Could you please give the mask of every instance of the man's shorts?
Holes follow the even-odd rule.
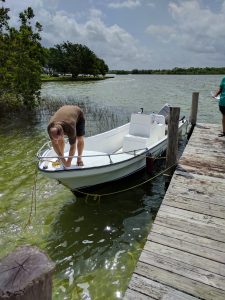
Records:
[[[223,106],[219,105],[220,112],[224,115],[225,115],[225,106]]]
[[[80,117],[79,120],[76,125],[76,136],[84,136],[85,134],[85,119],[82,117]]]

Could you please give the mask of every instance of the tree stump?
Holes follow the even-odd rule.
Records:
[[[52,300],[52,273],[54,269],[55,265],[47,256],[47,255],[35,247],[27,246],[22,246],[17,249],[12,253],[1,259],[0,264],[0,300],[6,299],[9,300]]]

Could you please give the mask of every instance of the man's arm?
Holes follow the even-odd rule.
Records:
[[[56,153],[59,157],[59,159],[65,167],[66,165],[67,167],[67,162],[65,158],[64,157],[64,148],[65,144],[64,139],[56,141],[53,139],[51,140],[53,148]]]
[[[221,87],[220,87],[215,94],[214,97],[216,97],[221,94],[222,90]]]

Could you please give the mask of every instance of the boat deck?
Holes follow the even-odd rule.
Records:
[[[220,125],[206,124],[200,124],[196,126],[181,158],[153,225],[130,282],[124,299],[174,299],[185,300],[200,299],[225,300],[225,295],[225,171],[225,137],[220,138],[216,137],[220,131]]]

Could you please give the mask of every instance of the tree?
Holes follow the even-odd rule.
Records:
[[[106,65],[103,59],[99,59],[98,57],[97,62],[97,69],[99,70],[100,74],[104,76],[109,70],[108,66]]]
[[[53,72],[64,73],[62,74],[68,73],[72,74],[72,78],[76,78],[79,74],[92,75],[96,76],[100,74],[105,75],[108,70],[108,67],[103,60],[98,58],[93,51],[90,50],[87,46],[79,44],[74,44],[70,42],[64,42],[64,43],[56,45],[55,48],[50,48],[49,51],[48,61],[47,65]]]
[[[22,106],[29,108],[33,108],[38,102],[40,94],[41,82],[42,65],[44,65],[44,51],[40,43],[41,38],[40,33],[42,27],[40,23],[36,22],[34,26],[31,25],[31,22],[34,17],[34,13],[31,7],[29,7],[19,14],[20,25],[18,29],[9,26],[8,22],[9,20],[9,9],[2,7],[0,11],[0,47],[1,51],[0,56],[0,74],[1,78],[0,85],[0,100],[2,104]],[[11,103],[9,103],[9,99],[11,99]]]

